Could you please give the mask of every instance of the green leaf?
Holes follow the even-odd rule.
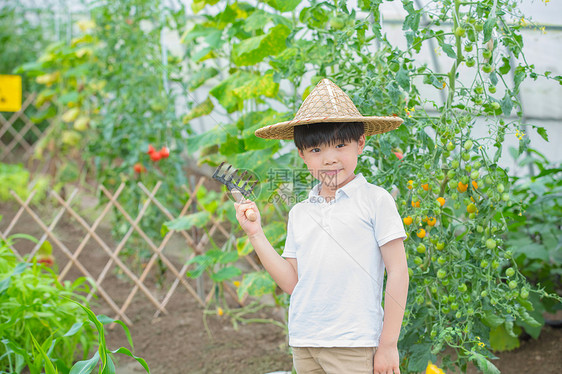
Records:
[[[243,103],[238,96],[234,95],[233,90],[245,84],[251,78],[251,74],[246,72],[238,71],[221,82],[210,90],[210,94],[216,98],[222,106],[226,109],[229,114],[237,110],[241,110],[243,106]]]
[[[431,343],[423,343],[421,344],[416,344],[411,347],[409,351],[408,370],[414,372],[420,372],[424,371],[430,361],[435,362],[437,357],[431,353]]]
[[[45,371],[45,374],[57,374],[58,372],[55,368],[51,360],[47,355],[44,350],[39,344],[31,332],[32,331],[28,331],[28,335],[32,337],[31,338],[35,347],[39,352],[43,359],[45,363],[44,367]]]
[[[445,43],[443,43],[442,46],[443,51],[447,54],[447,56],[451,58],[456,59],[457,57],[452,45]]]
[[[226,139],[227,133],[229,133],[229,129],[232,129],[232,126],[217,125],[213,128],[198,135],[191,136],[187,138],[187,152],[194,153],[201,148],[209,146],[223,143]]]
[[[189,89],[192,91],[204,84],[207,80],[216,76],[220,72],[216,68],[212,67],[205,67],[196,73],[192,76],[189,82]]]
[[[490,330],[490,346],[495,350],[502,351],[515,349],[515,348],[519,347],[519,339],[511,335],[514,333],[511,333],[506,329],[505,324],[500,324],[500,325]]]
[[[483,42],[485,43],[489,41],[491,37],[492,33],[497,21],[495,17],[491,17],[486,20],[486,21],[483,26],[484,35],[484,39]]]
[[[502,57],[503,65],[499,68],[499,72],[503,75],[507,74],[511,69],[511,66],[508,58],[504,57]]]
[[[474,362],[479,369],[485,374],[500,374],[500,371],[484,356],[483,355],[476,352],[471,352],[469,359],[470,361]]]
[[[213,103],[209,97],[207,97],[207,99],[203,102],[194,107],[192,110],[183,117],[182,122],[185,124],[189,122],[191,120],[195,118],[201,117],[209,114],[213,111],[214,107]]]
[[[258,297],[275,292],[276,284],[268,273],[264,271],[259,272],[254,272],[245,274],[237,291],[239,299],[241,299],[247,294],[252,297]]]
[[[401,66],[400,67],[396,75],[396,80],[400,86],[401,87],[406,91],[410,91],[410,82],[409,71]]]
[[[231,278],[239,276],[242,274],[241,270],[238,268],[233,266],[230,266],[223,268],[218,271],[210,276],[213,281],[218,283]]]
[[[301,0],[260,0],[263,2],[267,4],[273,8],[281,12],[281,13],[293,11],[301,2]]]
[[[239,66],[243,66],[254,65],[261,61],[268,56],[274,56],[282,52],[287,46],[285,41],[291,32],[290,28],[284,25],[277,25],[269,30],[267,34],[253,37],[244,40],[240,43],[233,46],[232,55],[233,62]]]
[[[484,315],[483,321],[486,325],[492,328],[494,328],[502,324],[505,320],[505,319],[499,316],[493,312],[492,311],[488,311],[485,316]]]
[[[546,141],[548,142],[548,135],[546,129],[543,127],[541,127],[535,126],[536,129],[538,134]]]
[[[90,359],[76,362],[72,367],[69,374],[88,374],[92,372],[92,371],[97,365],[99,361],[99,353],[97,350],[96,353]]]
[[[136,356],[128,349],[124,347],[121,347],[117,349],[110,352],[113,353],[119,353],[133,358],[145,369],[147,373],[151,373],[150,372],[149,368],[146,362],[143,358]]]
[[[187,230],[194,226],[200,228],[204,226],[209,222],[210,218],[210,213],[206,211],[201,211],[203,212],[198,212],[178,218],[174,220],[163,223],[169,230],[174,230],[178,231],[183,230]]]
[[[256,98],[262,96],[270,97],[271,98],[276,96],[279,88],[279,84],[274,82],[273,77],[273,73],[269,73],[264,75],[257,75],[246,81],[243,85],[238,87],[233,90],[233,94],[237,96],[242,100],[246,100],[252,98]]]

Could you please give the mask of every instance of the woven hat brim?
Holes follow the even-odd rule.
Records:
[[[366,136],[385,133],[396,129],[403,123],[403,119],[393,116],[384,116],[386,117],[373,116],[367,117],[363,116],[353,117],[345,116],[347,117],[311,118],[303,119],[298,121],[294,120],[282,122],[261,128],[255,131],[255,135],[261,138],[270,139],[280,139],[289,140],[294,138],[294,134],[293,130],[295,126],[318,123],[331,122],[353,122],[364,123]]]

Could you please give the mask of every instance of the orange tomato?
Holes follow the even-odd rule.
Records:
[[[406,226],[407,225],[411,225],[413,222],[413,218],[410,216],[403,218],[403,221]]]
[[[415,201],[417,202],[412,201],[412,207],[419,208],[420,206],[420,201]]]
[[[428,191],[429,187],[429,185],[427,184],[422,184],[422,188],[426,191]]]
[[[424,238],[426,235],[426,231],[423,229],[419,229],[417,233],[417,236],[420,238]]]
[[[429,217],[427,221],[428,225],[433,227],[433,225],[434,227],[437,221],[435,217]]]
[[[446,201],[443,197],[439,197],[438,196],[437,201],[440,203],[441,207],[445,205],[445,201]]]
[[[467,188],[468,188],[468,184],[463,184],[460,180],[458,183],[457,190],[462,193],[466,192]]]

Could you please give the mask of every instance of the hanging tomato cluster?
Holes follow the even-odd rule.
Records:
[[[150,157],[152,161],[156,162],[162,159],[168,158],[170,154],[169,148],[165,146],[162,147],[159,151],[154,148],[151,144],[149,144],[147,153]],[[138,174],[145,172],[146,172],[146,168],[142,163],[138,162],[133,166],[133,170]]]

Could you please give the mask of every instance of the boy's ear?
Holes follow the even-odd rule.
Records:
[[[304,159],[304,155],[302,150],[298,149],[298,153],[300,158],[304,161],[305,161]]]
[[[358,140],[359,153],[361,154],[363,150],[366,143],[366,138],[365,134],[362,134]]]

